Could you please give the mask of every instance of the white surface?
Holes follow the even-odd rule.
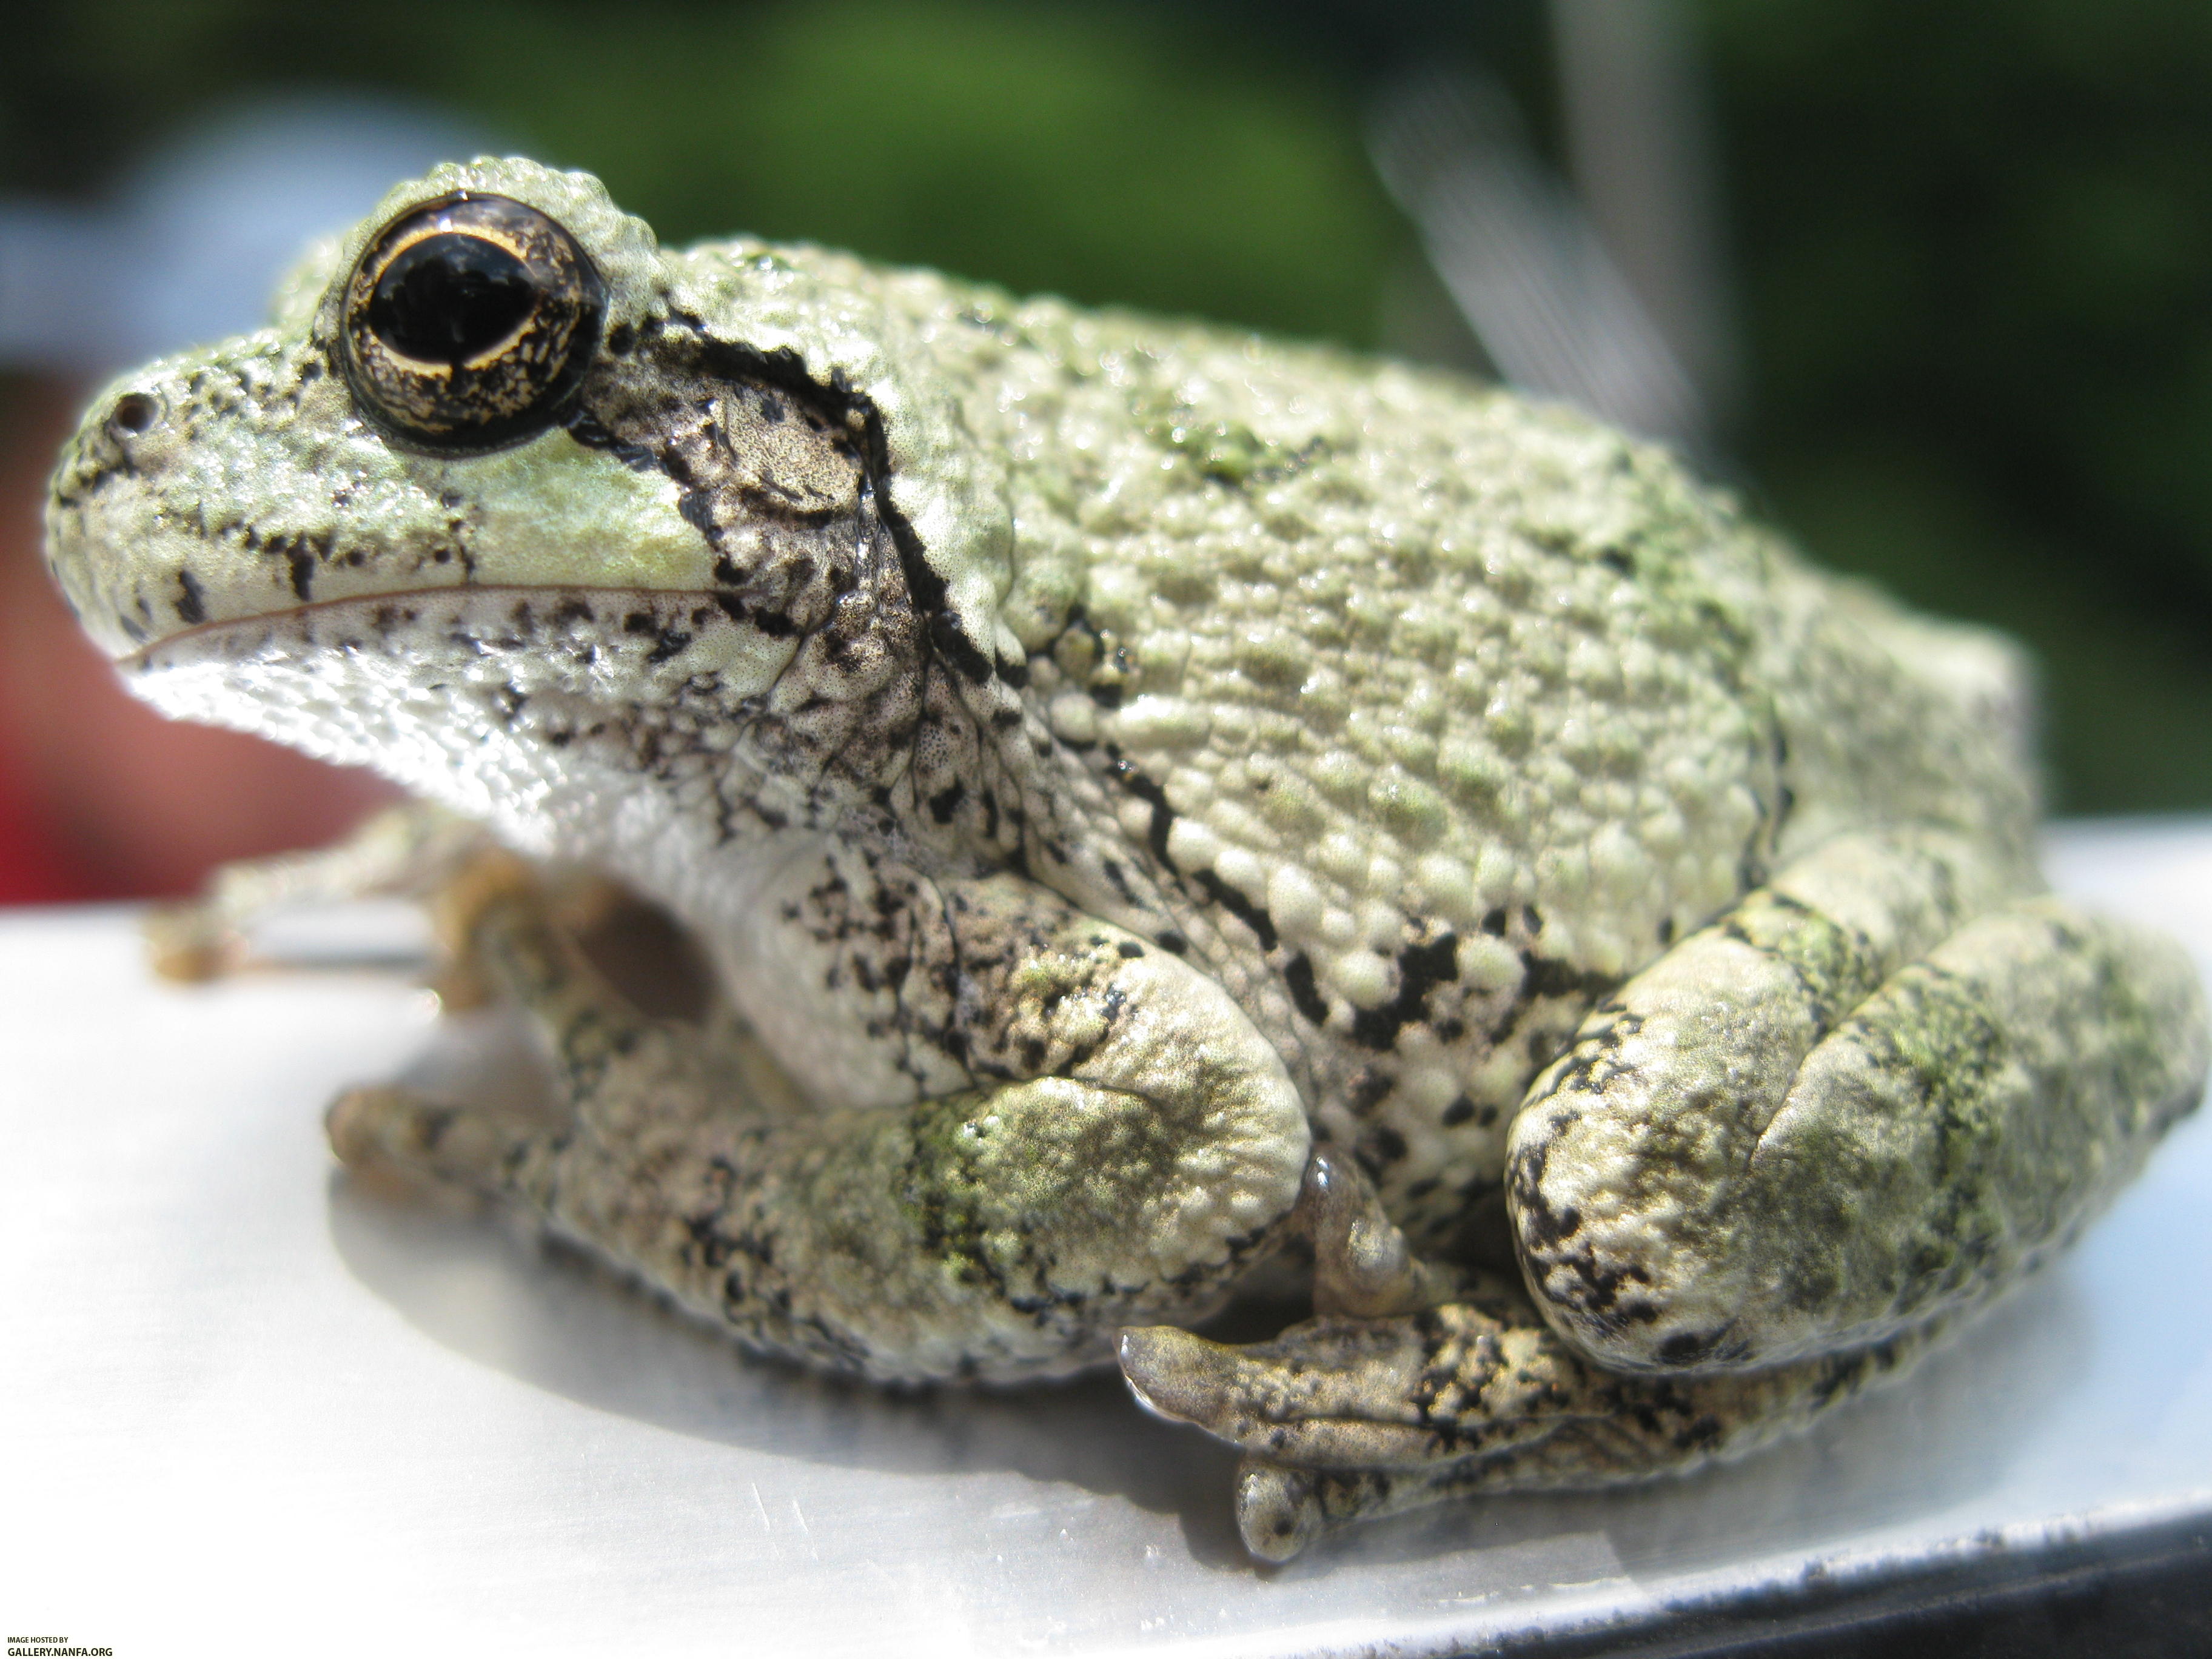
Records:
[[[1683,1601],[2212,1510],[2212,1115],[2186,1122],[2082,1249],[1900,1388],[1844,1411],[1806,1440],[1692,1480],[1610,1495],[1492,1499],[1347,1534],[1277,1572],[1246,1562],[1230,1522],[1228,1455],[1140,1415],[1111,1379],[1017,1394],[887,1396],[754,1363],[567,1255],[550,1255],[493,1222],[386,1206],[337,1177],[320,1137],[320,1108],[338,1086],[395,1073],[434,1037],[428,998],[370,976],[272,978],[189,991],[149,982],[127,914],[78,911],[0,919],[0,1621],[6,1635],[58,1634],[125,1656],[346,1651],[959,1653],[1437,1651],[1510,1632],[1645,1614]],[[2075,827],[2057,837],[2052,868],[2060,885],[2185,933],[2212,969],[2212,823]]]

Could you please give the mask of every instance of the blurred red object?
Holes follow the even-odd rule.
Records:
[[[240,733],[167,721],[131,697],[107,662],[82,635],[46,574],[40,555],[40,515],[46,477],[84,398],[81,389],[46,381],[15,382],[0,431],[0,904],[21,904],[175,896],[196,890],[216,865],[331,841],[395,792],[367,773],[330,767]]]

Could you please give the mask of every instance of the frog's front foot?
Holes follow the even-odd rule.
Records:
[[[488,855],[506,858],[481,827],[424,802],[409,802],[374,814],[343,841],[327,848],[238,862],[220,867],[203,893],[192,898],[152,907],[142,924],[150,967],[159,976],[179,982],[199,982],[228,976],[258,964],[252,935],[259,922],[290,908],[380,896],[431,900],[476,862]]]

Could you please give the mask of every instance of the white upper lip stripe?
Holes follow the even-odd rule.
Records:
[[[600,586],[557,583],[538,584],[501,583],[410,588],[317,600],[235,617],[199,623],[149,641],[114,660],[118,669],[128,671],[145,666],[147,657],[185,641],[313,614],[396,603],[433,604],[444,598],[491,598],[504,595],[557,595],[624,597],[633,599],[678,599],[713,603],[714,594],[708,589]]]

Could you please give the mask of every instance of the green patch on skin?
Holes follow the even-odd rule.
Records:
[[[1785,963],[1795,974],[1809,1002],[1816,1026],[1824,1030],[1871,994],[1881,983],[1884,964],[1869,941],[1814,909],[1764,890],[1749,896],[1723,925],[1729,934]]]
[[[1889,1298],[1900,1313],[1948,1301],[1984,1274],[2010,1228],[1998,1194],[2008,1146],[2006,1103],[1997,1091],[2009,1044],[1987,1007],[1986,991],[1923,964],[1908,970],[1883,996],[1880,1010],[1856,1025],[1878,1064],[1900,1075],[1899,1093],[1929,1125],[1932,1209],[1894,1215],[1886,1230],[1905,1243]]]

